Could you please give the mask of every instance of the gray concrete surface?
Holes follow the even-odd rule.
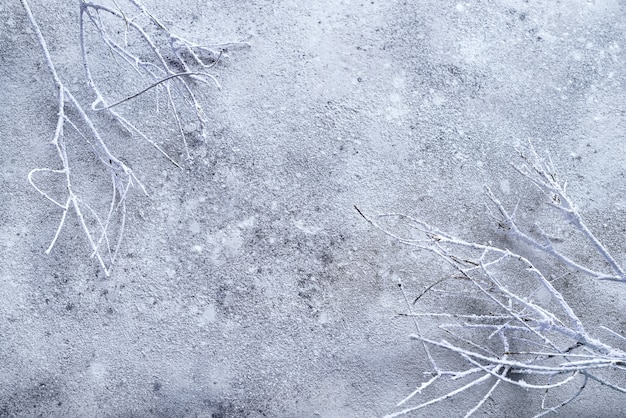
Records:
[[[56,124],[55,92],[41,52],[19,2],[10,1],[0,4],[0,299],[0,416],[231,417],[364,417],[384,415],[423,381],[427,364],[418,346],[407,338],[413,325],[395,315],[405,309],[398,278],[414,293],[428,285],[439,268],[435,259],[414,254],[372,228],[353,208],[355,204],[368,214],[394,211],[412,214],[468,238],[490,239],[494,229],[484,214],[482,187],[489,184],[511,202],[518,196],[537,197],[510,167],[516,143],[531,139],[538,149],[549,151],[570,184],[571,193],[599,235],[622,261],[625,208],[624,168],[626,5],[619,1],[479,1],[475,2],[407,1],[222,1],[146,2],[177,33],[198,41],[226,42],[252,35],[249,49],[231,50],[230,57],[214,69],[223,89],[204,88],[202,98],[210,124],[207,140],[190,142],[191,159],[179,170],[143,141],[128,137],[106,116],[97,120],[115,152],[127,159],[148,190],[149,198],[134,190],[129,197],[126,234],[112,277],[106,278],[93,258],[75,217],[70,217],[51,255],[44,255],[62,214],[27,184],[28,171],[36,167],[55,167],[58,163],[50,142]],[[85,87],[77,41],[78,2],[31,1],[62,78],[86,107],[94,98]],[[610,286],[581,282],[572,296],[582,315],[591,320],[608,317],[623,332],[623,297],[608,303]],[[623,416],[624,397],[597,386],[561,411],[562,416]],[[531,395],[503,389],[480,413],[498,417],[532,415],[541,401]],[[184,149],[169,125],[160,125],[145,101],[124,110],[177,156]],[[95,42],[90,53],[104,82],[134,92],[139,88]],[[427,410],[423,416],[462,416],[467,398]],[[93,164],[88,148],[76,138],[73,143],[78,168]],[[95,177],[84,193],[92,197],[108,192]]]

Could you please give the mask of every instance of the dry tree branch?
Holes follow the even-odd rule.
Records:
[[[183,101],[190,106],[203,131],[207,124],[205,115],[192,83],[197,82],[219,86],[216,77],[206,71],[214,67],[225,54],[227,47],[246,46],[246,42],[212,46],[198,45],[173,34],[137,0],[128,0],[139,16],[132,18],[114,1],[117,10],[86,0],[78,0],[80,9],[79,18],[80,50],[87,84],[96,97],[91,106],[91,112],[106,111],[132,135],[136,135],[148,142],[176,166],[181,167],[158,143],[151,139],[133,123],[114,108],[138,97],[153,89],[163,89],[188,157],[189,153],[181,116],[176,106],[173,93],[177,93]],[[62,168],[35,168],[28,173],[28,181],[38,193],[62,210],[61,218],[53,238],[45,253],[50,254],[64,228],[69,210],[74,212],[91,248],[91,256],[97,259],[106,276],[110,274],[120,247],[126,221],[126,199],[131,188],[137,186],[147,196],[146,190],[129,165],[113,154],[94,123],[93,117],[78,101],[63,82],[51,57],[46,40],[31,10],[28,0],[20,0],[43,52],[46,64],[52,76],[57,94],[57,123],[51,143],[55,148]],[[139,92],[110,103],[95,80],[87,54],[86,29],[89,22],[115,60],[120,59],[125,62],[140,75],[150,80],[150,84]],[[89,146],[108,174],[112,185],[112,192],[106,214],[101,214],[80,195],[75,184],[76,176],[69,157],[65,127],[75,131]],[[168,47],[184,71],[177,71],[166,59],[159,45],[137,20],[142,16],[166,36]],[[41,172],[65,176],[64,188],[67,194],[63,202],[55,198],[41,186],[37,177]],[[105,14],[119,21],[124,28],[123,42],[118,42],[102,16]],[[129,36],[137,35],[152,57],[143,59],[129,47]],[[111,240],[113,219],[117,217],[117,240]],[[69,117],[75,112],[78,117]]]
[[[221,87],[216,77],[208,72],[225,56],[228,48],[250,46],[245,42],[237,42],[226,44],[205,46],[194,43],[172,33],[167,27],[151,14],[141,2],[136,0],[128,0],[140,15],[130,21],[124,12],[115,10],[100,4],[84,0],[80,0],[80,39],[82,59],[88,84],[96,97],[91,106],[93,110],[107,110],[129,133],[138,135],[148,142],[173,163],[178,166],[174,159],[118,112],[112,108],[128,101],[156,87],[163,87],[168,105],[171,109],[188,158],[189,154],[187,139],[183,129],[183,124],[172,95],[172,90],[176,90],[190,108],[199,124],[202,137],[206,135],[207,122],[205,113],[193,88],[191,81],[207,84],[213,83],[219,90]],[[86,52],[86,22],[90,23],[106,47],[116,56],[124,60],[139,74],[153,80],[151,84],[139,92],[116,101],[109,105],[94,78]],[[105,23],[102,13],[125,24],[124,45],[117,41]],[[137,34],[141,43],[145,44],[152,59],[143,58],[131,50],[127,45],[130,31]],[[137,22],[142,15],[150,25],[167,38],[168,49],[160,48],[144,27]],[[166,54],[171,54],[176,60],[166,60]],[[199,67],[201,71],[194,71],[192,67]],[[182,71],[176,70],[177,65]]]
[[[465,416],[472,416],[503,384],[537,393],[542,407],[536,417],[554,412],[576,400],[592,380],[623,394],[626,388],[617,383],[626,370],[625,338],[617,332],[605,328],[623,347],[618,346],[595,336],[577,315],[570,304],[543,271],[521,254],[493,244],[486,245],[457,238],[424,222],[406,215],[394,213],[381,215],[375,220],[366,216],[357,208],[358,213],[381,232],[406,245],[432,252],[440,257],[457,272],[457,277],[439,281],[431,285],[417,297],[421,312],[411,309],[403,315],[414,319],[418,332],[410,337],[427,347],[433,376],[397,404],[398,410],[387,416],[394,417],[406,415],[441,402],[489,383],[488,389],[468,411]],[[551,160],[542,160],[531,145],[520,153],[523,163],[515,169],[549,196],[551,205],[563,215],[564,221],[578,231],[598,256],[606,262],[612,272],[601,271],[580,261],[552,242],[544,232],[539,240],[522,231],[515,218],[515,210],[510,214],[490,189],[486,188],[487,197],[498,211],[497,224],[504,228],[512,240],[527,244],[542,257],[552,257],[564,267],[593,278],[623,282],[626,278],[623,270],[605,247],[588,228],[566,192],[566,184],[560,182]],[[453,288],[482,302],[482,312],[469,312],[467,304],[442,303],[447,294],[435,294],[439,287]],[[403,236],[377,223],[391,219],[401,221],[410,235]],[[437,391],[436,383],[444,377],[457,384],[443,393]],[[437,365],[449,363],[453,356],[463,363],[460,369],[444,370]],[[418,395],[424,397],[416,406],[405,406]],[[555,405],[549,406],[548,393],[560,400]],[[435,329],[419,327],[418,322],[438,325]],[[565,389],[575,387],[574,394],[567,395]],[[432,307],[426,307],[429,298],[433,298]]]
[[[123,196],[118,194],[120,190],[126,190],[133,185],[139,186],[143,192],[147,194],[144,187],[135,175],[132,169],[112,154],[88,115],[73,95],[65,86],[58,74],[50,55],[46,41],[32,13],[27,0],[20,0],[37,37],[39,43],[43,51],[47,66],[51,73],[58,96],[57,124],[51,144],[55,146],[62,165],[62,169],[54,169],[42,168],[31,170],[28,176],[29,182],[40,194],[60,207],[63,211],[62,216],[53,239],[46,251],[48,255],[54,246],[65,223],[68,210],[73,209],[93,251],[93,255],[97,258],[106,275],[110,275],[110,266],[115,261],[116,251],[108,250],[106,255],[99,250],[99,243],[106,234],[109,219],[104,222],[94,213],[100,228],[95,234],[87,225],[84,215],[85,210],[93,212],[89,207],[76,193],[72,183],[72,175],[68,158],[64,133],[64,127],[66,123],[75,126],[67,115],[66,107],[71,107],[79,116],[83,124],[88,128],[89,134],[96,141],[91,143],[92,148],[97,156],[110,172],[114,193],[112,204],[113,206],[117,198],[122,205],[121,216],[124,220],[126,215]],[[36,185],[34,175],[39,172],[48,172],[60,174],[64,174],[67,192],[67,198],[64,204],[59,203]],[[100,234],[100,238],[95,237]]]

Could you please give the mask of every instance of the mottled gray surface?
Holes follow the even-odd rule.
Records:
[[[404,310],[398,277],[418,291],[432,282],[439,264],[427,256],[421,258],[376,232],[352,207],[356,205],[369,214],[394,210],[418,216],[467,238],[489,239],[492,228],[484,212],[482,186],[488,183],[510,203],[519,195],[537,197],[509,166],[517,142],[532,139],[537,149],[550,151],[591,226],[622,261],[626,203],[624,177],[626,5],[618,1],[512,1],[458,3],[435,1],[198,1],[146,2],[176,32],[198,41],[223,42],[251,36],[251,48],[235,50],[216,69],[223,91],[206,87],[203,99],[211,125],[208,140],[190,142],[191,159],[178,170],[146,143],[127,137],[106,116],[98,120],[114,151],[127,159],[147,188],[150,198],[131,191],[126,235],[112,277],[104,278],[74,217],[70,217],[51,255],[44,255],[62,214],[27,184],[27,174],[32,168],[58,166],[50,141],[55,125],[56,101],[50,74],[19,2],[0,4],[0,349],[0,416],[204,416],[359,417],[383,415],[422,382],[427,365],[418,346],[407,339],[412,324],[394,315]],[[94,98],[84,86],[77,42],[77,2],[32,1],[33,11],[48,41],[60,75],[86,107]],[[625,330],[622,297],[608,301],[622,288],[587,282],[571,293],[582,316],[592,321],[608,317],[619,331]],[[595,387],[561,412],[563,416],[618,416],[624,414],[624,398]],[[485,406],[483,412],[497,417],[529,415],[540,404],[536,396],[504,389]],[[172,153],[182,153],[182,145],[170,129],[149,118],[153,109],[141,101],[125,110]],[[125,88],[124,75],[98,44],[89,55],[100,67],[102,81]],[[452,401],[425,414],[462,415],[464,401]],[[77,165],[90,166],[89,150],[76,140]],[[110,193],[96,180],[85,194]]]

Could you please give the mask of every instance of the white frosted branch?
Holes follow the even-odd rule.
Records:
[[[130,186],[136,183],[145,193],[145,189],[130,168],[110,152],[106,144],[90,118],[71,92],[67,89],[61,80],[50,55],[47,43],[31,10],[27,0],[20,0],[28,18],[33,28],[42,51],[48,68],[52,76],[57,93],[58,104],[57,121],[53,138],[51,144],[55,146],[62,168],[58,169],[38,168],[30,171],[28,178],[29,183],[44,197],[62,209],[62,215],[51,243],[45,252],[49,254],[55,245],[65,224],[68,212],[72,208],[92,250],[92,254],[98,261],[107,276],[109,275],[121,237],[122,230],[118,238],[118,244],[115,251],[111,251],[107,230],[112,215],[111,211],[107,216],[107,220],[104,224],[94,209],[77,195],[72,182],[72,173],[67,153],[63,127],[67,122],[92,148],[95,154],[108,171],[114,180],[114,192],[110,207],[115,207],[115,196],[118,195],[120,199],[117,206],[121,205],[125,208],[123,201]],[[65,205],[56,200],[40,186],[35,183],[34,175],[40,172],[47,172],[65,175],[65,185],[67,196]],[[94,141],[90,141],[84,133],[70,120],[66,116],[66,106],[70,106],[78,115],[81,121],[87,128],[90,136]],[[94,217],[100,228],[100,237],[95,239],[84,217],[83,208],[87,209]],[[107,262],[100,251],[99,247],[102,242],[106,242],[109,259]],[[122,212],[122,229],[125,215]]]
[[[490,377],[496,379],[486,394],[468,411],[466,417],[474,414],[502,383],[525,390],[545,392],[558,387],[569,387],[582,375],[583,382],[572,395],[550,407],[544,401],[539,416],[554,412],[577,399],[590,380],[625,394],[626,390],[610,379],[626,372],[626,351],[592,335],[569,303],[555,286],[559,278],[551,280],[527,258],[506,248],[491,244],[487,245],[461,239],[416,218],[400,213],[381,214],[374,220],[355,207],[361,216],[384,234],[405,245],[434,253],[457,271],[457,275],[434,282],[415,298],[416,309],[428,302],[427,294],[437,293],[435,309],[410,310],[401,314],[414,320],[447,321],[438,325],[439,332],[429,327],[428,335],[421,332],[411,337],[434,350],[429,351],[433,359],[442,350],[467,362],[467,370],[456,372],[457,376],[469,376],[479,372],[485,374],[462,387],[443,394],[432,394],[416,406],[407,408],[388,416],[404,415],[443,401],[474,386]],[[604,273],[579,262],[574,255],[567,254],[539,227],[539,239],[523,232],[516,220],[519,200],[510,214],[489,187],[485,187],[486,195],[499,214],[489,214],[514,241],[527,244],[541,256],[552,257],[582,275],[607,280],[626,281],[626,275],[606,248],[587,227],[577,209],[567,195],[566,183],[559,180],[551,159],[541,160],[531,146],[528,152],[522,155],[525,164],[515,169],[550,197],[550,204],[560,212],[565,222],[581,233],[590,248],[609,264],[612,272]],[[478,299],[488,306],[488,312],[471,313],[450,311],[441,312],[441,301],[462,296],[468,301]],[[443,372],[439,366],[433,369],[434,376],[402,400],[397,406],[403,406],[420,395],[425,395],[424,390],[435,391],[443,377],[454,379],[452,374]],[[606,327],[601,327],[621,343],[626,342],[626,337]],[[397,222],[393,231],[378,222],[393,220]],[[453,343],[441,338],[442,332],[452,336]],[[511,379],[511,373],[531,379]],[[495,336],[500,336],[501,347],[494,340]],[[446,290],[438,289],[443,283],[447,283]]]
[[[451,398],[488,380],[493,376],[487,373],[465,385],[447,393],[439,397],[435,398],[416,406],[404,409],[400,411],[391,414],[385,415],[385,418],[392,418],[400,416],[405,415],[418,410],[443,401],[447,399]]]

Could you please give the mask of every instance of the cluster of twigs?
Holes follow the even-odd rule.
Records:
[[[555,279],[519,253],[491,244],[485,245],[456,238],[424,222],[402,214],[386,214],[379,217],[400,220],[414,233],[411,237],[400,236],[370,219],[366,219],[386,234],[404,244],[433,252],[447,262],[456,273],[433,284],[412,303],[405,294],[408,310],[405,314],[415,321],[416,333],[410,336],[420,343],[432,368],[427,374],[429,378],[398,404],[398,410],[387,416],[394,417],[411,413],[470,391],[477,400],[465,415],[470,416],[481,408],[500,386],[509,385],[529,391],[535,391],[541,398],[541,408],[536,417],[553,412],[575,400],[592,381],[626,394],[626,387],[619,385],[626,372],[626,353],[623,349],[626,339],[618,332],[607,327],[590,330],[577,315],[574,309],[557,288],[560,276]],[[523,164],[516,168],[518,172],[544,192],[553,208],[561,214],[564,221],[580,233],[606,264],[606,273],[577,260],[540,229],[536,237],[522,231],[516,220],[516,211],[508,212],[488,187],[485,192],[499,214],[492,216],[513,242],[523,243],[543,258],[553,257],[561,268],[569,268],[568,274],[579,274],[599,279],[625,282],[625,273],[606,248],[592,233],[567,195],[565,183],[561,183],[551,161],[541,159],[531,145],[520,152]],[[429,297],[435,298],[435,308],[420,309]],[[446,390],[437,391],[437,384],[445,380]],[[455,363],[452,369],[445,365]]]
[[[117,1],[113,0],[114,7],[85,0],[77,0],[80,8],[79,21],[80,47],[86,81],[95,98],[89,109],[84,108],[62,80],[51,57],[47,43],[31,10],[27,0],[20,0],[33,28],[54,81],[58,100],[56,128],[51,143],[55,147],[61,163],[61,168],[36,168],[29,173],[28,180],[39,193],[62,210],[61,220],[46,253],[51,252],[63,229],[69,212],[73,210],[90,245],[93,254],[108,277],[111,271],[122,239],[126,217],[126,198],[131,187],[136,186],[146,195],[146,190],[128,164],[112,153],[93,119],[97,112],[107,111],[129,133],[148,142],[176,166],[180,167],[179,163],[164,151],[161,146],[117,110],[119,106],[149,91],[154,91],[165,97],[168,108],[174,119],[188,158],[189,152],[182,121],[181,112],[174,97],[190,108],[203,135],[207,123],[204,111],[194,90],[194,84],[200,83],[220,86],[215,77],[208,72],[225,54],[228,47],[246,44],[200,45],[172,33],[164,24],[151,14],[139,0],[127,0],[127,8],[122,8]],[[110,177],[112,189],[107,214],[99,213],[75,187],[73,165],[68,156],[68,142],[65,135],[68,129],[73,131],[87,143]],[[129,65],[148,85],[142,90],[117,100],[109,100],[94,76],[88,57],[87,31],[89,26],[116,61],[120,59]],[[53,197],[35,178],[42,172],[65,176],[66,199],[62,201]],[[137,53],[131,46],[130,38],[142,46],[142,54]],[[116,219],[116,233],[112,232],[112,220]],[[163,38],[165,42],[158,42],[156,38]],[[69,117],[74,113],[79,117]]]

